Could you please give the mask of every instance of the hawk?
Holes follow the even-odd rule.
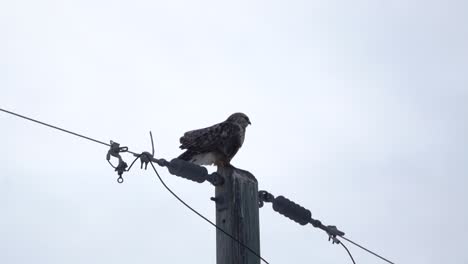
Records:
[[[229,166],[231,160],[243,144],[247,126],[251,124],[249,118],[244,113],[234,113],[228,117],[225,121],[206,128],[199,129],[186,132],[180,139],[181,147],[179,148],[187,150],[177,158],[184,160],[200,165],[204,165]]]

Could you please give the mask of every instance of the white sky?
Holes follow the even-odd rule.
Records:
[[[468,112],[468,25],[466,1],[236,1],[26,1],[0,1],[0,107],[28,115],[106,141],[112,139],[137,151],[150,150],[148,131],[152,129],[156,142],[157,156],[169,159],[179,154],[178,139],[184,131],[223,121],[231,112],[244,111],[252,120],[244,146],[233,161],[236,166],[250,171],[258,178],[260,188],[289,198],[311,210],[314,218],[336,225],[350,237],[398,263],[468,263],[464,238],[468,236],[467,221],[468,126],[466,120]],[[116,175],[105,160],[105,147],[0,113],[0,134],[2,149],[0,157],[0,263],[215,263],[215,230],[183,207],[166,192],[150,171],[134,170],[126,175],[125,185],[116,184]],[[300,226],[277,214],[268,205],[261,209],[261,254],[272,263],[351,263],[345,251],[339,246],[328,244],[326,235],[310,226]],[[174,191],[205,215],[214,220],[213,187],[207,184],[200,185],[171,176],[162,168],[162,174]],[[349,244],[350,249],[359,264],[384,263]]]

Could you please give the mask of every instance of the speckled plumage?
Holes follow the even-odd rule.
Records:
[[[185,160],[201,165],[209,165],[214,164],[218,166],[225,166],[229,164],[231,160],[241,147],[244,141],[246,128],[250,123],[249,117],[242,113],[234,113],[225,121],[206,128],[199,129],[186,132],[180,139],[181,149],[187,150],[179,156],[179,158]]]

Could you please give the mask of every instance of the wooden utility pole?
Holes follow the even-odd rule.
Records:
[[[216,225],[230,234],[255,252],[260,255],[259,216],[258,191],[258,183],[255,177],[249,172],[232,167],[219,167],[217,172],[224,178],[224,184],[215,188],[216,214]],[[216,249],[217,264],[260,264],[260,258],[222,232],[217,230],[216,236],[217,250]]]

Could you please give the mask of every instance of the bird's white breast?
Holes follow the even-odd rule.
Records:
[[[196,155],[191,159],[191,162],[196,164],[199,165],[211,165],[215,163],[217,159],[217,155],[216,154],[212,152],[207,152],[209,153],[204,153]]]

